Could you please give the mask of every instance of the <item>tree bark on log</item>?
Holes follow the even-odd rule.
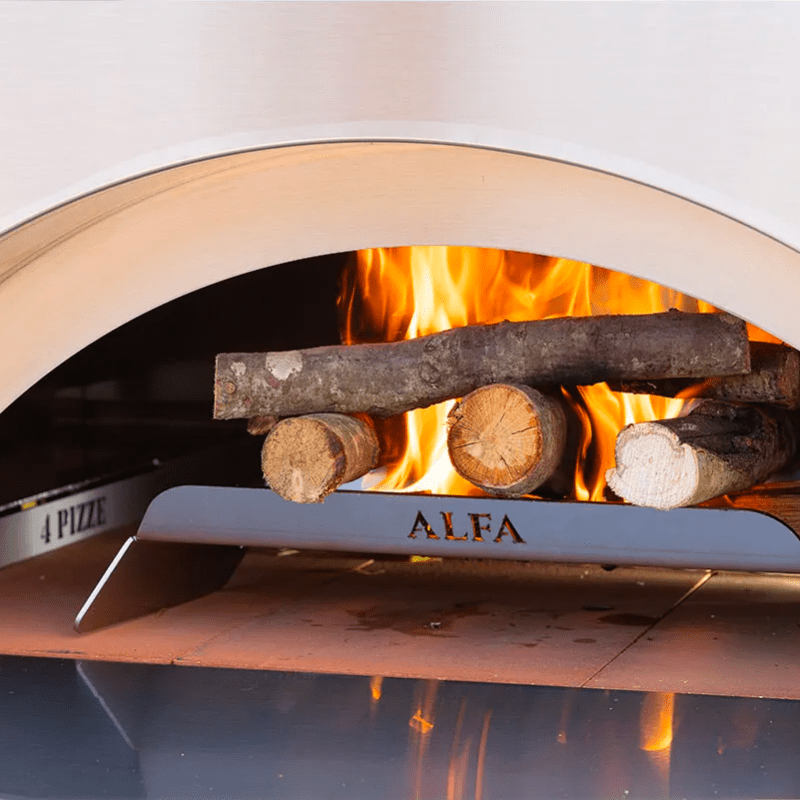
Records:
[[[379,460],[378,442],[372,427],[362,420],[335,414],[319,414],[282,420],[274,427],[266,438],[262,451],[262,468],[264,477],[270,488],[286,500],[302,503],[320,502],[340,485],[360,477],[376,467]]]
[[[618,434],[615,451],[616,466],[605,474],[608,485],[617,495],[636,505],[667,509],[693,505],[727,493],[750,488],[787,466],[796,458],[798,441],[796,424],[791,415],[781,409],[759,406],[742,406],[706,400],[687,416],[674,419],[629,425]]]
[[[491,494],[516,498],[534,491],[555,474],[564,458],[567,439],[567,414],[561,401],[526,386],[497,384],[476,389],[453,407],[448,416],[448,450],[454,469],[468,481]]]
[[[791,409],[800,408],[800,352],[784,345],[759,342],[750,342],[751,370],[750,374],[711,378],[699,383],[691,379],[679,379],[644,381],[628,381],[614,382],[609,386],[614,391],[670,397],[687,396],[721,400],[731,402],[771,404]]]
[[[595,383],[600,381],[713,376],[747,373],[750,367],[745,322],[726,314],[688,314],[672,311],[661,314],[561,318],[538,321],[469,326],[397,343],[323,347],[275,353],[221,354],[217,357],[214,416],[218,419],[243,418],[259,415],[295,416],[313,413],[366,413],[377,416],[389,416],[465,395],[479,387],[499,383],[545,386]]]
[[[247,424],[247,430],[249,434],[256,436],[263,436],[268,434],[275,426],[278,422],[279,418],[275,416],[255,416],[249,418]]]

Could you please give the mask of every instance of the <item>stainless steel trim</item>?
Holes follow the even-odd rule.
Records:
[[[150,504],[136,537],[150,541],[224,544],[459,557],[763,571],[800,572],[800,540],[789,527],[765,514],[737,509],[688,508],[664,511],[610,503],[586,503],[358,492],[334,493],[321,504],[293,504],[265,489],[183,486],[165,491]],[[435,538],[429,538],[424,525],[428,523]]]

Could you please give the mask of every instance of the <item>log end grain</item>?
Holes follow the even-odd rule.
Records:
[[[340,485],[364,475],[377,465],[379,452],[377,439],[371,426],[361,420],[337,414],[318,414],[283,420],[274,427],[266,439],[262,451],[262,467],[264,478],[272,490],[285,499],[301,503],[320,502]]]
[[[616,441],[616,467],[607,473],[608,484],[618,495],[635,504],[665,509],[697,504],[721,495],[750,488],[791,464],[796,457],[798,436],[796,417],[782,409],[726,403],[707,399],[685,416],[656,422],[630,425],[621,431]]]
[[[699,481],[699,471],[696,453],[688,446],[682,443],[677,435],[669,429],[656,423],[640,423],[625,427],[617,437],[615,452],[616,466],[606,472],[606,481],[614,493],[632,504],[660,509],[669,509],[693,504]]]
[[[555,472],[563,456],[566,442],[566,419],[559,402],[529,387],[506,384],[496,384],[477,389],[466,396],[451,410],[448,421],[448,449],[454,469],[467,480],[492,494],[514,497],[534,491]]]

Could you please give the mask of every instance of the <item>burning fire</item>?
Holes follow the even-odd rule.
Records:
[[[579,262],[515,252],[463,247],[406,247],[358,251],[344,275],[339,304],[343,340],[346,344],[405,340],[471,324],[531,320],[574,315],[655,313],[674,308],[691,312],[714,312],[715,307],[652,282]],[[446,417],[455,400],[404,414],[402,419],[378,421],[378,434],[392,463],[370,488],[380,490],[453,494],[481,494],[479,490],[457,475],[450,464],[446,444]],[[582,422],[582,437],[575,479],[575,496],[581,500],[603,500],[605,470],[613,466],[616,434],[629,423],[676,417],[686,401],[612,392],[605,383],[565,392]],[[765,338],[761,331],[750,338]]]

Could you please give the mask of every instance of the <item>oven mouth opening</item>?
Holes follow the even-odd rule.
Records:
[[[142,316],[98,341],[50,375],[0,418],[0,437],[6,444],[6,474],[15,477],[4,488],[17,500],[63,486],[67,466],[71,481],[97,477],[109,461],[130,467],[133,457],[147,459],[186,455],[200,465],[196,456],[210,444],[242,448],[217,465],[218,477],[174,475],[173,487],[156,497],[152,485],[141,485],[143,503],[139,515],[136,551],[144,556],[174,543],[179,561],[196,558],[211,568],[203,548],[255,546],[418,556],[553,561],[787,571],[797,569],[796,484],[778,482],[707,504],[716,507],[679,509],[670,514],[625,505],[604,490],[596,502],[577,496],[572,485],[567,490],[536,490],[509,497],[471,485],[464,491],[419,487],[414,469],[407,471],[408,485],[353,491],[383,475],[369,471],[332,491],[322,504],[288,503],[265,488],[259,453],[278,426],[255,437],[246,430],[252,419],[214,420],[210,400],[215,383],[214,360],[220,353],[283,353],[343,346],[351,350],[375,342],[404,343],[413,321],[420,336],[435,335],[418,311],[427,298],[454,297],[456,286],[472,287],[464,293],[490,309],[461,311],[441,320],[441,330],[455,332],[474,326],[510,325],[564,317],[668,315],[671,307],[709,319],[720,316],[713,307],[631,276],[561,259],[516,252],[443,247],[348,252],[270,267],[204,288]],[[123,524],[109,509],[113,486],[81,487],[88,499],[49,495],[0,519],[0,526],[22,524],[37,544],[28,557]],[[409,438],[403,417],[370,420],[386,453],[397,459]],[[393,294],[367,309],[368,291],[389,281],[366,268],[391,263]],[[34,443],[38,457],[34,476],[12,467]],[[439,268],[445,288],[423,283],[421,304],[408,277],[432,278]],[[660,306],[625,306],[623,289],[637,297],[658,298]],[[532,313],[530,298],[538,292],[554,305]],[[86,517],[105,524],[80,530],[80,512]],[[572,402],[586,401],[572,386],[567,389]],[[375,326],[384,316],[394,327],[385,329]],[[590,443],[584,455],[598,459]],[[750,327],[748,342],[760,335]],[[119,610],[112,591],[110,605]],[[668,404],[677,398],[655,398]]]
[[[58,368],[0,416],[0,440],[4,441],[8,476],[0,506],[139,465],[151,470],[153,463],[218,444],[240,444],[251,453],[229,483],[262,488],[266,483],[256,453],[264,438],[247,436],[243,420],[214,421],[208,405],[214,384],[214,357],[222,352],[287,352],[331,346],[409,341],[441,331],[571,317],[662,314],[676,308],[686,314],[720,315],[713,305],[635,276],[565,259],[519,252],[466,247],[426,246],[351,251],[265,268],[201,289],[143,315],[102,338]],[[505,496],[535,499],[621,503],[621,497],[609,489],[606,475],[614,465],[616,435],[625,425],[673,418],[691,411],[707,382],[695,380],[686,388],[660,394],[623,392],[604,383],[538,387],[568,410],[570,439],[554,479],[524,491],[496,492],[491,484],[471,482],[453,470],[447,449],[448,414],[461,397],[399,415],[365,417],[377,436],[381,464],[333,487],[345,490],[472,497]],[[760,498],[790,495],[794,489],[794,464],[758,481]],[[747,341],[795,351],[748,323]],[[713,503],[734,508],[739,501],[733,493],[721,492]],[[15,469],[28,449],[30,469]]]
[[[30,481],[13,468],[0,504],[130,466],[133,458],[144,463],[241,437],[243,423],[212,421],[209,404],[214,383],[214,356],[223,352],[284,352],[324,346],[403,341],[461,328],[573,317],[662,314],[674,308],[689,314],[719,314],[713,304],[631,275],[562,258],[478,247],[420,246],[351,251],[263,269],[211,285],[158,308],[108,334],[59,367],[0,416],[0,435],[12,464],[27,445],[37,450],[37,468]],[[625,425],[672,418],[692,410],[705,385],[698,379],[675,391],[645,394],[646,386],[611,386],[602,381],[535,387],[554,397],[570,416],[570,452],[563,457],[558,481],[516,495],[584,501],[620,501],[609,489],[605,475],[614,465],[614,440]],[[380,467],[345,483],[342,488],[472,496],[490,496],[492,487],[473,484],[453,470],[447,448],[448,415],[461,396],[394,416],[370,416],[381,450]],[[778,340],[748,322],[748,341],[777,345]],[[264,484],[254,465],[251,485]],[[46,453],[52,442],[57,453]]]

